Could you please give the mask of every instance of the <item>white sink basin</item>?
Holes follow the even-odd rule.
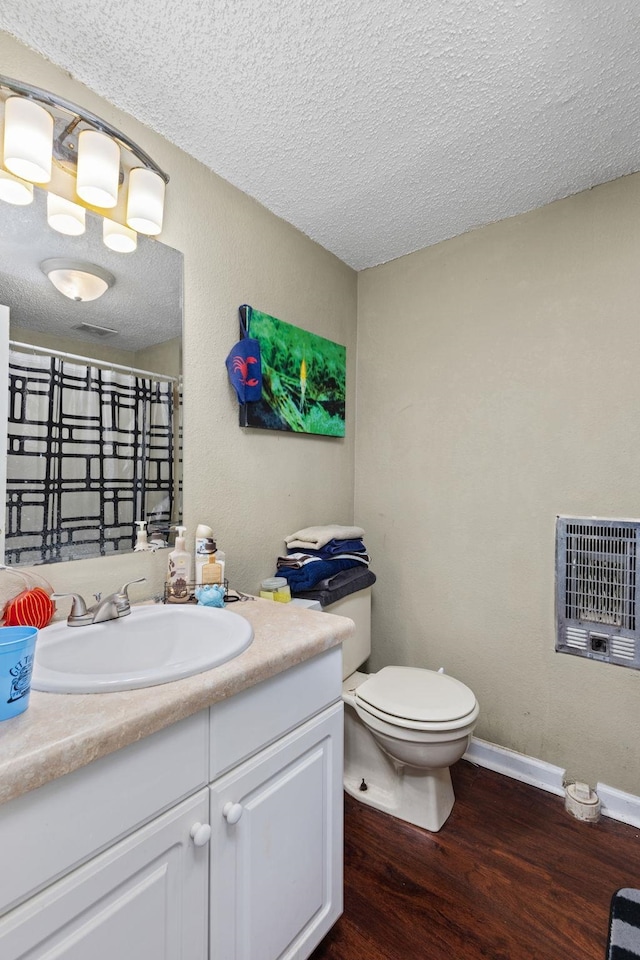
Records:
[[[203,672],[234,658],[247,648],[253,640],[253,630],[249,622],[239,615],[225,609],[200,606],[157,605],[133,607],[128,616],[98,624],[70,627],[64,622],[54,623],[38,632],[31,686],[34,690],[57,693],[102,693],[153,686]]]

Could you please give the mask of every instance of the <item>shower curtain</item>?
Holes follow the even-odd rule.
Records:
[[[5,562],[9,564],[51,562],[130,551],[135,543],[135,520],[148,518],[169,523],[174,509],[174,415],[176,384],[171,380],[154,379],[51,356],[31,354],[11,348],[9,355],[9,391]]]

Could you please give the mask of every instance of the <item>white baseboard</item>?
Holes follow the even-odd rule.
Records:
[[[603,815],[640,828],[640,797],[619,790],[605,784],[597,783],[596,790],[601,802],[601,811]]]
[[[474,763],[557,795],[564,797],[564,780],[565,770],[535,758],[524,755],[498,745],[473,737],[464,759]]]
[[[564,797],[565,791],[564,784],[565,770],[540,760],[474,737],[463,759],[559,796]],[[599,782],[595,788],[601,803],[601,813],[605,816],[640,828],[640,796],[627,793]]]

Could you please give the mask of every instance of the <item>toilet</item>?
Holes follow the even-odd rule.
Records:
[[[449,769],[466,751],[479,714],[479,707],[473,692],[460,681],[443,673],[415,667],[389,666],[369,675],[357,671],[371,653],[371,590],[369,586],[321,609],[351,618],[356,626],[355,635],[343,644],[343,698],[345,706],[345,746],[344,787],[348,793],[362,802],[432,832],[440,830],[451,812],[455,799]]]

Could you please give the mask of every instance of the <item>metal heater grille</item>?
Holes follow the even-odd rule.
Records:
[[[636,599],[638,595],[638,567],[637,558],[640,521],[629,521],[569,518],[557,517],[557,627],[556,650],[563,652],[640,669],[640,640],[637,625]]]

